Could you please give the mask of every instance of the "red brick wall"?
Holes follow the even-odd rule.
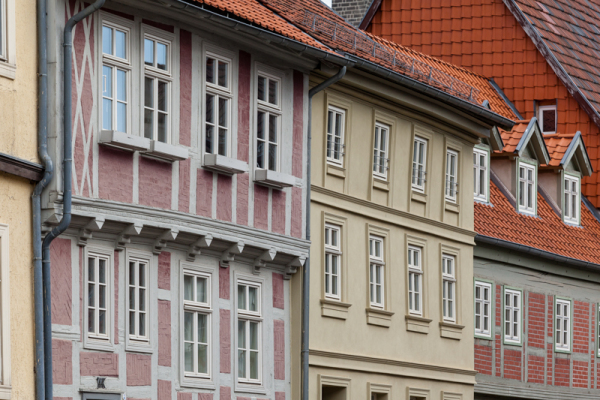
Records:
[[[573,363],[573,378],[572,376],[573,387],[586,388],[588,387],[588,371],[589,365],[587,361],[578,361],[574,360]]]
[[[545,327],[545,297],[543,294],[529,293],[528,298],[528,319],[527,330],[528,346],[535,347],[543,349],[545,344],[545,337],[544,333]]]
[[[574,301],[573,308],[573,352],[587,354],[589,350],[590,337],[589,332],[590,328],[589,323],[589,318],[590,314],[589,303],[578,301]]]
[[[554,385],[559,386],[569,386],[570,382],[570,359],[564,358],[555,358],[555,368]]]
[[[482,374],[488,375],[492,375],[492,346],[487,346],[475,344],[475,370]]]
[[[508,379],[521,380],[522,356],[522,352],[519,350],[515,350],[504,348],[504,378]]]
[[[545,362],[544,357],[532,355],[528,355],[527,377],[527,381],[534,383],[544,384],[545,368],[544,370]]]

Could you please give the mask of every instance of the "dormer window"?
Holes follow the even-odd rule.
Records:
[[[564,195],[563,214],[565,222],[573,224],[579,224],[580,205],[579,184],[579,178],[574,176],[565,174],[564,181]]]
[[[538,120],[540,128],[543,134],[552,134],[556,133],[557,117],[557,109],[556,105],[545,105],[538,107]]]
[[[535,214],[537,193],[536,180],[536,166],[532,164],[528,164],[523,162],[519,162],[518,185],[518,208],[520,212],[531,214]]]

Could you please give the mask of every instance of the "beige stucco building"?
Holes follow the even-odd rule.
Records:
[[[37,163],[37,91],[36,0],[0,0],[0,203],[0,313],[1,317],[0,362],[0,399],[34,399],[34,353],[33,260],[31,206],[31,197],[35,182],[41,177],[41,168]]]

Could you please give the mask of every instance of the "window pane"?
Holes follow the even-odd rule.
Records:
[[[198,372],[200,373],[204,373],[204,374],[208,373],[208,347],[207,345],[199,344],[198,347]]]
[[[214,77],[215,79],[214,69],[215,61],[213,58],[207,57],[206,62],[206,81],[209,83],[215,83]]]
[[[101,334],[106,334],[106,311],[102,310],[99,311],[99,315],[98,328],[99,328],[98,333]]]
[[[93,308],[89,308],[88,311],[88,332],[95,333],[95,311]]]
[[[187,341],[192,341],[194,340],[193,335],[193,326],[194,314],[190,312],[185,312],[184,317],[184,340]]]
[[[158,110],[167,112],[167,107],[168,95],[167,91],[168,85],[166,82],[160,81],[158,83]]]
[[[160,43],[156,43],[157,59],[157,68],[164,70],[167,70],[167,45]]]
[[[258,340],[259,336],[258,329],[259,324],[255,322],[250,322],[250,329],[249,333],[250,335],[250,339],[249,348],[253,350],[258,350]]]
[[[121,102],[117,102],[117,130],[121,132],[127,132],[127,106],[126,104]]]
[[[246,322],[244,321],[238,321],[238,348],[242,349],[246,349]]]
[[[158,141],[166,143],[167,141],[168,118],[167,114],[162,113],[158,113],[158,135],[157,139]]]
[[[228,99],[219,97],[219,125],[223,127],[228,127]]]
[[[250,352],[250,379],[258,379],[258,352]]]
[[[146,302],[146,290],[144,289],[139,289],[139,310],[142,311],[146,311],[146,306],[145,308]]]
[[[103,26],[102,29],[102,41],[103,53],[106,54],[111,54],[112,56],[112,29],[109,27]],[[3,10],[0,10],[0,16],[1,18],[1,11]],[[1,19],[0,18],[0,23],[1,23]],[[1,44],[1,39],[0,42]]]
[[[102,283],[106,283],[106,260],[102,259],[100,259],[98,260],[99,264],[99,282]]]
[[[184,278],[184,300],[194,301],[193,294],[193,287],[194,281],[193,283],[194,278],[191,276],[185,275]]]
[[[144,105],[145,107],[154,108],[154,91],[153,93],[154,85],[154,79],[147,77],[145,78],[144,93]]]
[[[145,328],[146,320],[145,322],[146,314],[144,313],[140,313],[139,316],[139,335],[142,336],[146,336]]]
[[[266,78],[259,76],[258,79],[258,91],[257,95],[259,100],[264,101],[266,100]]]
[[[228,87],[228,64],[223,62],[219,62],[218,65],[218,83],[219,85],[224,87]]]
[[[88,304],[90,307],[94,307],[95,305],[95,284],[91,283],[89,283],[88,286]]]
[[[269,147],[269,155],[268,153],[269,159],[269,164],[268,168],[273,171],[276,171],[277,167],[277,146],[273,144],[270,144]]]
[[[258,289],[254,287],[248,287],[249,306],[249,310],[252,311],[258,311]]]
[[[238,350],[238,377],[243,378],[247,377],[246,376],[246,352],[243,350]]]
[[[246,302],[246,286],[242,285],[238,285],[238,309],[245,310],[247,309]]]
[[[269,98],[268,102],[277,105],[278,103],[278,82],[273,80],[269,80]]]
[[[198,342],[201,343],[207,343],[208,341],[207,336],[208,338],[208,316],[203,314],[197,314],[198,324],[197,330],[198,338]]]
[[[199,302],[203,303],[207,303],[207,279],[205,278],[197,278],[197,282],[196,301]]]
[[[103,98],[102,107],[102,129],[109,130],[113,129],[112,128],[112,110],[113,104],[112,100],[105,98]]]
[[[129,334],[131,335],[135,335],[135,328],[136,324],[135,313],[134,311],[130,311],[129,314]]]
[[[265,139],[265,126],[266,128],[265,121],[265,113],[261,111],[258,111],[257,120],[257,137],[260,139]]]
[[[269,141],[274,143],[278,142],[277,138],[278,132],[278,119],[277,115],[270,114],[269,117]]]
[[[223,128],[219,128],[218,149],[218,154],[225,156],[227,155],[227,130]]]
[[[131,309],[135,309],[136,305],[135,296],[135,287],[130,287],[129,290],[129,308]]]
[[[191,343],[185,343],[184,346],[184,355],[185,371],[188,372],[193,372],[193,344]]]
[[[154,64],[154,43],[152,40],[146,39],[144,41],[144,61],[145,65],[153,66]]]
[[[116,56],[121,58],[126,59],[126,33],[122,31],[116,30],[115,33],[115,38]]]
[[[106,308],[106,286],[104,285],[99,285],[98,288],[98,294],[99,300],[98,298],[99,307],[102,308]]]

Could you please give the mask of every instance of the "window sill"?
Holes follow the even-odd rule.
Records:
[[[254,181],[258,184],[277,189],[281,189],[294,186],[296,182],[296,178],[291,175],[266,169],[256,169],[255,174]]]
[[[389,182],[379,179],[381,178],[374,177],[373,180],[373,187],[380,190],[389,192],[390,191]]]
[[[205,154],[203,168],[227,175],[231,175],[245,173],[249,171],[248,163],[239,160],[216,154]]]
[[[414,202],[415,201],[423,203],[427,203],[427,195],[424,193],[416,191],[413,189],[411,192],[411,198]]]
[[[104,341],[103,340],[91,339],[84,336],[84,343],[83,348],[87,350],[92,350],[110,352],[114,352],[115,348],[112,342],[108,340]]]
[[[151,346],[149,342],[146,342],[136,341],[129,339],[125,339],[127,340],[126,345],[126,351],[129,351],[143,353],[151,353],[153,352],[153,348]]]
[[[16,65],[4,61],[0,61],[0,76],[3,77],[13,80],[16,78]]]
[[[327,174],[335,176],[341,178],[345,178],[346,176],[346,169],[344,168],[340,165],[330,164],[328,161],[326,168],[326,170]]]
[[[150,145],[150,149],[146,152],[142,153],[142,155],[148,157],[158,159],[159,161],[172,162],[177,161],[181,161],[189,158],[189,156],[187,148],[177,146],[169,144],[154,140],[152,140]]]
[[[406,329],[409,331],[425,334],[429,334],[429,326],[432,320],[424,317],[413,315],[405,315],[406,325]]]
[[[345,303],[340,301],[325,299],[320,299],[321,304],[322,316],[327,317],[345,320],[348,314],[348,310],[353,304]]]
[[[146,151],[150,150],[151,143],[149,139],[143,137],[130,135],[125,133],[113,130],[104,130],[100,132],[99,143],[107,146],[129,151]]]
[[[486,336],[485,334],[475,333],[474,336],[474,338],[482,340],[486,340],[488,341],[493,340],[492,336]]]
[[[212,379],[207,378],[199,378],[189,377],[183,376],[181,382],[181,387],[193,388],[200,389],[206,389],[213,390],[217,388]]]
[[[252,384],[252,383],[239,382],[236,380],[234,391],[240,393],[251,393],[255,394],[266,395],[267,391],[263,384],[261,383]]]
[[[460,210],[459,205],[453,202],[446,200],[445,203],[445,210],[451,212],[458,214]]]
[[[395,312],[387,311],[382,309],[370,308],[366,308],[367,320],[367,324],[381,326],[387,328],[391,327],[391,319]]]
[[[10,386],[0,385],[0,399],[5,400],[11,399],[11,397],[12,387]]]
[[[462,332],[465,326],[449,322],[439,322],[440,329],[440,333],[441,337],[457,340],[461,340]]]

